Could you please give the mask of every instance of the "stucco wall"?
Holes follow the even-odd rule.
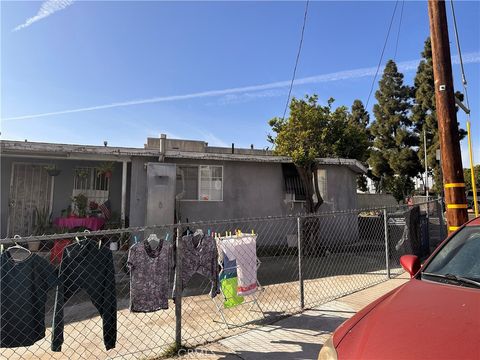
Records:
[[[356,174],[346,166],[338,166],[333,165],[322,167],[319,169],[325,169],[327,174],[327,198],[323,200],[326,202],[321,206],[320,210],[321,212],[345,210],[357,208],[357,201],[356,190],[357,186],[356,181]]]
[[[223,201],[180,201],[180,210],[182,221],[186,221],[187,217],[189,222],[225,219],[230,219],[284,215],[295,213],[300,209],[298,205],[293,210],[285,202],[284,184],[281,164],[271,163],[236,162],[206,161],[176,160],[175,163],[180,164],[207,165],[222,165],[224,178],[223,185]]]
[[[10,184],[12,165],[13,162],[18,162],[38,164],[55,164],[57,168],[62,171],[54,180],[54,195],[53,200],[52,219],[61,215],[61,210],[67,208],[71,203],[71,199],[73,187],[74,168],[79,166],[92,167],[98,166],[99,162],[89,161],[54,159],[34,159],[5,157],[1,157],[1,197],[0,201],[1,205],[1,238],[6,236],[8,217],[8,205],[10,194]],[[112,176],[110,188],[110,200],[112,211],[120,215],[121,207],[121,187],[122,163],[116,163]],[[126,212],[128,217],[130,184],[129,175],[130,171],[127,167],[127,195]]]
[[[302,203],[285,203],[285,193],[283,176],[281,164],[275,163],[233,162],[198,160],[167,159],[166,163],[175,163],[179,165],[222,165],[224,180],[223,201],[196,201],[184,200],[180,201],[180,207],[181,221],[186,222],[188,217],[188,222],[273,216],[297,214],[304,211]],[[321,212],[357,208],[356,185],[356,174],[346,167],[338,166],[326,166],[327,174],[327,196],[326,203],[320,208]],[[130,224],[134,226],[143,226],[145,222],[146,202],[146,175],[145,164],[156,159],[138,158],[132,158],[132,165]]]

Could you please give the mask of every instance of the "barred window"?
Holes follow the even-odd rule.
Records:
[[[215,201],[223,201],[223,166],[203,165],[198,166],[190,165],[177,166],[177,195],[179,199],[184,200]]]
[[[74,190],[97,190],[108,191],[110,183],[110,178],[104,175],[99,173],[96,168],[90,167],[76,167],[74,170]]]
[[[76,167],[73,174],[74,180],[72,195],[72,197],[82,194],[86,196],[89,202],[92,201],[101,204],[109,199],[110,178],[98,172],[97,168],[91,167]]]
[[[296,201],[306,201],[306,196],[305,189],[302,181],[294,165],[292,164],[282,164],[283,175],[285,187],[286,199]]]

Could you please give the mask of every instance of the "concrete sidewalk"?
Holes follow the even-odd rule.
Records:
[[[271,325],[264,326],[241,334],[226,338],[217,342],[196,348],[181,358],[190,359],[226,360],[281,359],[291,360],[312,359],[317,359],[319,351],[323,343],[340,324],[368,304],[389,291],[405,283],[409,279],[408,275],[404,275],[372,287],[330,302],[319,307],[279,321]]]

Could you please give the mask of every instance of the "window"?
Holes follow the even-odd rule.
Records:
[[[96,202],[97,204],[101,204],[108,200],[109,196],[110,178],[102,174],[98,173],[97,169],[93,167],[76,167],[74,170],[74,180],[72,197],[82,194],[86,196],[89,202],[92,201]]]
[[[182,200],[218,201],[223,201],[223,166],[202,165],[198,166],[187,165],[177,166],[177,197]]]
[[[300,177],[294,165],[292,164],[282,164],[282,167],[284,179],[286,196],[286,200],[293,201],[306,201],[306,196],[304,186]]]

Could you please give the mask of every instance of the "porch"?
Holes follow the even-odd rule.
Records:
[[[98,156],[78,155],[73,158],[70,154],[21,154],[1,152],[1,213],[0,238],[14,235],[25,236],[68,231],[74,228],[86,228],[92,230],[125,227],[128,223],[129,213],[128,209],[130,176],[130,159],[107,156]]]

